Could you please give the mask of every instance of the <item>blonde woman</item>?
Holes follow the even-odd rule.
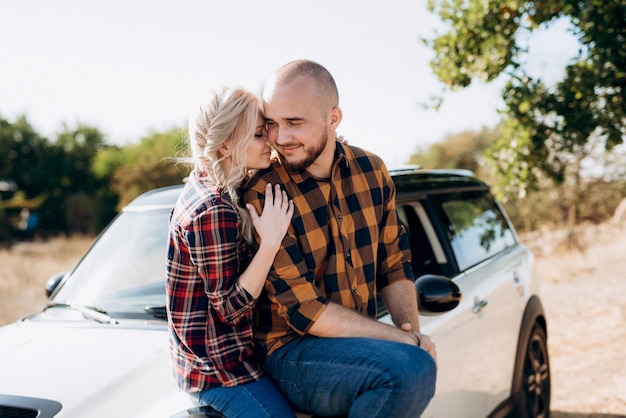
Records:
[[[228,417],[294,417],[294,412],[252,356],[253,311],[276,253],[286,232],[294,211],[293,203],[278,185],[268,185],[262,215],[249,205],[246,210],[240,206],[238,188],[252,170],[267,168],[270,164],[270,147],[258,98],[244,88],[223,88],[215,93],[208,104],[200,109],[195,122],[190,123],[189,138],[193,156],[194,168],[171,215],[167,261],[166,295],[172,359],[178,386],[190,395],[196,405],[209,405]],[[252,226],[260,237],[260,243],[253,258],[251,252]]]

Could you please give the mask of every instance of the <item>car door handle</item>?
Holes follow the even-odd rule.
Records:
[[[489,302],[484,300],[477,298],[479,297],[475,297],[474,300],[474,304],[472,308],[472,312],[475,313],[477,313],[481,311],[488,303]]]
[[[513,271],[513,279],[516,290],[520,296],[524,296],[524,284],[523,284],[519,275],[517,271]]]

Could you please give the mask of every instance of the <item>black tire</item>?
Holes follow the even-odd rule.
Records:
[[[551,380],[549,359],[547,347],[547,339],[545,330],[540,324],[535,323],[530,334],[525,351],[521,376],[519,402],[517,406],[518,416],[526,418],[549,418],[550,412]]]

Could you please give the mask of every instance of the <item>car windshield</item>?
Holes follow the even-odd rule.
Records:
[[[125,211],[113,222],[65,280],[62,286],[51,301],[51,305],[62,305],[91,307],[117,318],[130,318],[163,317],[165,301],[165,266],[169,210],[163,208],[155,210]]]

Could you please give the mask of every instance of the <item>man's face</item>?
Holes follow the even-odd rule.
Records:
[[[328,131],[327,116],[323,114],[322,106],[316,93],[314,82],[310,79],[305,77],[298,77],[288,83],[280,85],[268,85],[264,93],[264,110],[267,123],[269,141],[276,149],[281,156],[281,160],[289,169],[300,172],[311,166],[326,149],[329,137]]]

